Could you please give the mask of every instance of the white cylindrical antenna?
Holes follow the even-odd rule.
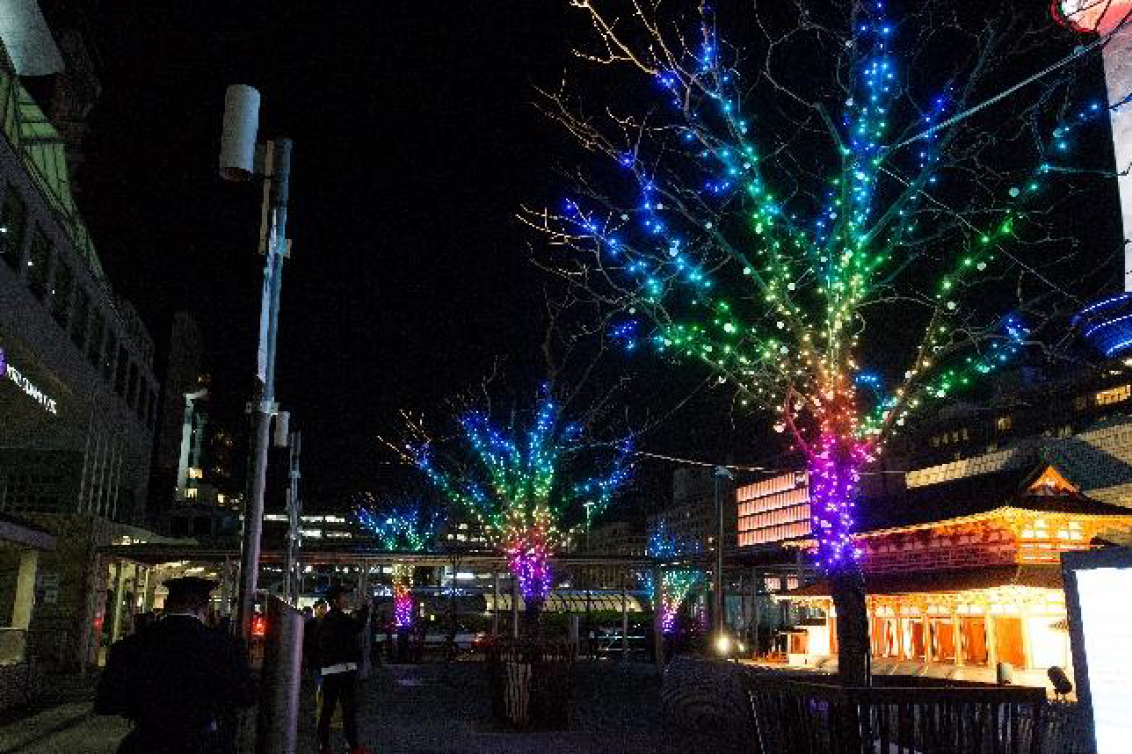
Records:
[[[254,171],[254,162],[260,101],[260,93],[254,88],[248,85],[236,84],[228,87],[226,92],[219,165],[219,171],[222,178],[231,181],[245,181],[250,179]]]

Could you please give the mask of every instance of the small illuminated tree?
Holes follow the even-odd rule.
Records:
[[[609,444],[584,441],[581,425],[565,421],[555,400],[544,392],[527,427],[514,417],[505,431],[497,429],[485,413],[470,410],[459,417],[458,445],[448,457],[439,458],[435,444],[423,438],[405,445],[401,455],[424,472],[439,492],[451,503],[473,514],[489,543],[506,556],[511,573],[516,577],[527,606],[528,620],[535,621],[553,585],[551,560],[570,535],[601,515],[630,474],[631,442],[625,441]],[[585,523],[573,527],[566,522],[581,517]]]
[[[1072,84],[1078,51],[1056,60],[1068,46],[1040,13],[1029,19],[1013,4],[963,11],[945,2],[912,5],[902,18],[889,18],[885,1],[758,3],[744,7],[738,44],[720,37],[715,12],[704,2],[687,15],[660,3],[568,0],[591,22],[597,44],[576,54],[602,71],[584,86],[541,92],[538,104],[589,153],[570,177],[576,189],[558,208],[526,208],[520,216],[551,241],[538,262],[608,312],[619,314],[609,332],[631,348],[644,343],[672,362],[697,362],[736,391],[737,403],[774,411],[773,427],[786,435],[808,469],[816,560],[833,584],[842,679],[859,686],[869,683],[868,624],[854,523],[861,473],[917,408],[966,386],[1004,363],[1069,301],[1059,268],[1081,277],[1086,267],[1070,268],[1076,238],[1056,228],[1054,210],[1073,193],[1052,190],[1054,175],[1081,172],[1066,159],[1083,126],[1106,111],[1104,104],[1079,100]],[[643,96],[622,102],[629,88],[610,81],[641,83]]]
[[[420,553],[428,550],[434,543],[443,521],[439,511],[426,512],[424,506],[418,502],[405,502],[378,504],[371,493],[366,493],[364,502],[355,510],[358,523],[376,536],[380,548],[388,552]],[[408,563],[397,563],[393,565],[392,584],[394,599],[394,624],[399,629],[411,628],[413,615],[413,602],[411,592],[413,581],[413,566]]]
[[[657,621],[662,634],[674,633],[677,615],[684,602],[703,580],[703,571],[684,565],[677,564],[661,568],[659,581],[651,572],[646,577],[646,586],[657,614]],[[698,542],[678,538],[669,528],[666,521],[662,520],[650,531],[646,554],[660,565],[671,564],[685,556],[699,553],[701,548]]]

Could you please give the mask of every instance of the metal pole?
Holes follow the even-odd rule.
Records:
[[[628,637],[628,610],[626,578],[622,572],[622,586],[621,590],[622,602],[622,659],[627,659],[629,650]]]
[[[752,620],[753,630],[752,641],[754,645],[754,654],[757,656],[759,652],[760,614],[759,601],[759,579],[757,567],[752,570],[751,598],[752,596]]]
[[[267,227],[265,250],[265,281],[258,356],[261,392],[254,407],[253,451],[252,456],[254,466],[245,507],[242,543],[239,600],[237,622],[241,635],[250,641],[258,574],[271,421],[276,409],[274,372],[283,261],[286,250],[286,224],[291,145],[290,139],[271,141],[268,146],[271,155],[265,190]]]
[[[296,571],[298,567],[298,549],[300,545],[301,529],[301,515],[302,503],[299,493],[299,481],[301,477],[300,461],[301,455],[301,432],[292,432],[290,438],[290,457],[289,486],[287,495],[289,526],[286,558],[285,597],[290,604],[294,605],[301,594],[301,587],[296,594]]]
[[[520,590],[518,578],[512,575],[511,615],[512,623],[511,629],[512,637],[519,638],[519,610]]]
[[[260,701],[257,721],[256,754],[295,754],[297,743],[297,724],[299,713],[300,674],[304,624],[301,613],[277,598],[271,596],[265,606],[267,617],[267,631]]]
[[[716,549],[715,566],[713,576],[713,626],[716,633],[721,633],[724,627],[723,614],[723,563],[724,531],[724,517],[721,485],[724,478],[732,478],[730,473],[724,466],[717,466],[714,471],[714,491],[716,519]]]
[[[493,603],[492,626],[492,630],[491,634],[494,639],[499,635],[500,594],[499,573],[494,570],[492,575],[493,581]]]

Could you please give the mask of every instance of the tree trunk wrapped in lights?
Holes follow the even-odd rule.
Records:
[[[569,0],[592,24],[597,43],[576,55],[601,71],[592,84],[539,91],[538,106],[590,152],[615,167],[608,171],[579,168],[575,192],[555,208],[525,208],[520,216],[552,241],[536,261],[608,312],[609,336],[631,349],[647,344],[671,361],[697,361],[736,390],[737,405],[774,411],[773,427],[787,436],[809,471],[816,560],[831,582],[837,611],[842,679],[851,684],[868,684],[868,628],[853,523],[862,473],[912,414],[929,400],[944,398],[1000,366],[1076,303],[1064,286],[1088,284],[1072,255],[1072,240],[1054,231],[1053,207],[1082,193],[1087,172],[1068,162],[1073,145],[1107,109],[1080,98],[1071,41],[1014,4],[963,10],[946,2],[911,6],[901,18],[889,18],[884,0],[744,5],[742,10],[698,4],[685,12],[632,2],[621,16],[612,2]],[[643,100],[582,106],[588,95],[628,91],[608,83],[617,70],[643,84]],[[1022,78],[1048,64],[1043,75],[994,97],[982,81],[1013,78],[1012,63]],[[723,39],[718,30],[732,11],[738,41]]]
[[[394,626],[399,629],[407,629],[411,627],[413,618],[413,601],[411,592],[412,584],[412,567],[405,564],[395,564],[393,567],[392,584],[394,599]]]
[[[366,493],[364,501],[356,510],[356,518],[360,525],[374,534],[381,549],[387,552],[419,553],[427,551],[433,544],[443,522],[442,516],[436,511],[428,512],[420,502],[390,502],[379,506],[371,494]],[[406,631],[412,626],[414,605],[412,596],[413,566],[407,563],[397,563],[393,566],[392,583],[394,602],[394,624],[399,631]]]
[[[553,588],[552,557],[579,528],[566,523],[585,516],[586,524],[603,513],[629,474],[630,442],[603,443],[584,441],[581,425],[563,421],[557,402],[545,390],[529,427],[523,428],[513,421],[506,431],[499,431],[482,412],[470,411],[459,417],[461,446],[449,458],[438,458],[435,445],[422,436],[398,449],[403,458],[419,467],[448,501],[473,513],[489,543],[507,558],[509,569],[518,582],[527,608],[527,625],[534,627],[544,602]],[[586,476],[595,469],[603,470],[596,476]]]
[[[647,578],[647,588],[657,614],[657,624],[662,635],[671,635],[675,631],[677,615],[684,602],[703,580],[703,572],[678,562],[684,556],[700,553],[700,543],[681,539],[675,536],[662,519],[650,533],[646,553],[652,559],[663,566],[658,579],[650,573]]]

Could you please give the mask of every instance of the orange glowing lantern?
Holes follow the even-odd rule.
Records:
[[[1076,31],[1104,35],[1110,34],[1122,24],[1132,11],[1132,0],[1052,0],[1051,12],[1058,22]]]

